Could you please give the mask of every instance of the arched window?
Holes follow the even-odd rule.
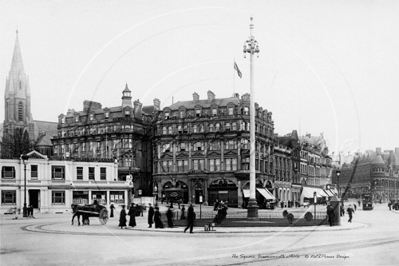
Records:
[[[18,121],[23,121],[23,116],[24,110],[23,103],[21,102],[19,102],[18,107]]]

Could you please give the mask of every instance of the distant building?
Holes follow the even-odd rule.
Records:
[[[201,99],[197,93],[193,93],[193,100],[180,101],[163,108],[156,117],[153,141],[154,148],[153,167],[153,177],[158,197],[181,197],[184,202],[200,203],[200,200],[212,204],[217,200],[227,202],[231,206],[245,206],[249,196],[250,131],[250,94],[245,94],[240,98],[238,94],[225,98],[217,98],[212,91],[208,91],[206,99]],[[267,197],[273,200],[275,169],[273,154],[276,141],[274,135],[274,124],[271,113],[256,104],[256,174],[258,197]]]
[[[333,183],[337,185],[340,189],[340,195],[343,197],[360,197],[362,193],[368,192],[373,194],[375,202],[386,202],[398,198],[399,182],[399,148],[395,148],[395,150],[389,150],[382,152],[380,147],[374,151],[368,151],[356,155],[351,163],[346,163],[336,166],[334,173]],[[338,169],[340,173],[339,179],[336,173]]]
[[[16,38],[11,66],[6,82],[4,97],[5,103],[5,117],[0,129],[2,140],[5,135],[9,134],[14,135],[16,129],[21,129],[28,132],[30,141],[30,146],[41,153],[51,157],[52,150],[51,139],[52,135],[56,134],[57,128],[57,123],[53,122],[34,120],[31,113],[31,93],[29,79],[25,73],[18,35],[18,30],[17,32]],[[11,157],[3,147],[1,150],[1,157],[5,158],[6,157]]]
[[[72,213],[71,204],[89,204],[96,200],[101,204],[109,207],[111,203],[116,207],[119,205],[126,205],[128,201],[128,191],[127,189],[129,181],[121,181],[117,180],[117,176],[118,166],[111,160],[107,162],[103,162],[96,160],[86,162],[77,160],[52,160],[46,156],[34,151],[27,154],[29,159],[26,162],[26,171],[24,171],[24,165],[22,159],[0,159],[1,171],[0,187],[1,199],[1,204],[0,209],[2,214],[10,209],[15,208],[21,212],[23,207],[25,194],[25,174],[26,176],[26,200],[27,206],[32,205],[36,210],[42,213]]]

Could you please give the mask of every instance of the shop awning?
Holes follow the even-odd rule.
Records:
[[[318,198],[323,197],[329,197],[329,195],[320,188],[310,187],[303,187],[302,192],[302,197],[307,198],[313,198],[313,193],[316,192]]]
[[[244,189],[243,192],[243,197],[245,198],[249,198],[250,196],[250,190],[248,189]]]
[[[327,189],[323,191],[330,197],[333,197],[335,195],[329,190]]]
[[[275,198],[267,189],[263,188],[257,188],[257,190],[265,199],[270,200],[275,200]]]
[[[338,194],[338,192],[336,188],[332,189],[330,189],[330,192],[335,196],[339,195]]]

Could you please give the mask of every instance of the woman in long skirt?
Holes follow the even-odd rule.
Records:
[[[161,220],[161,212],[160,214],[159,209],[157,206],[155,209],[154,218],[155,228],[164,228],[164,226]]]
[[[114,217],[114,210],[115,208],[113,204],[111,204],[110,209],[110,216],[111,218]]]
[[[121,227],[121,229],[126,228],[127,228],[126,225],[126,216],[125,205],[122,205],[122,209],[120,213],[119,223],[119,227]]]
[[[134,203],[132,203],[128,213],[129,217],[130,215],[129,226],[134,227],[136,226],[135,213],[135,208]]]

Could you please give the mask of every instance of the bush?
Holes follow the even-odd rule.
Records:
[[[283,213],[282,213],[284,218],[286,218],[288,214],[288,211],[286,210],[284,210]]]
[[[292,224],[292,223],[294,219],[294,215],[291,213],[290,212],[287,216],[287,218],[290,224]]]
[[[313,220],[313,214],[310,212],[306,212],[305,216],[303,217],[308,221],[309,221]]]

